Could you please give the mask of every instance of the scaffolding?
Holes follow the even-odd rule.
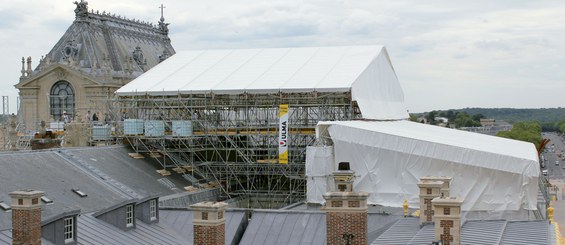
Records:
[[[348,120],[360,118],[361,114],[357,105],[351,98],[351,92],[311,92],[305,93],[250,94],[248,93],[219,95],[210,93],[166,96],[154,96],[146,95],[118,97],[108,101],[115,118],[120,118],[117,129],[118,135],[128,141],[136,152],[148,154],[156,159],[164,170],[178,172],[194,186],[215,185],[223,190],[221,198],[239,200],[240,207],[267,208],[278,208],[299,201],[305,200],[305,171],[306,147],[313,144],[315,140],[315,127],[318,121],[327,120]],[[289,119],[288,164],[280,164],[279,159],[279,108],[281,104],[289,104]],[[127,127],[132,120],[145,121],[145,133],[132,133]],[[181,121],[190,127],[190,133],[180,135],[175,133],[174,123]],[[161,133],[148,132],[147,125],[156,122],[164,127]]]

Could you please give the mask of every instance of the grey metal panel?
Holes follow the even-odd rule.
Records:
[[[12,245],[12,239],[11,230],[2,230],[4,231],[0,231],[0,244]]]
[[[395,244],[401,245],[408,244],[413,237],[417,234],[420,229],[419,218],[407,217],[409,218],[403,218],[399,220],[380,236],[374,241],[370,244],[377,245],[397,245]]]
[[[399,215],[394,215],[379,213],[369,213],[367,221],[368,225],[368,243],[374,240],[387,230],[400,219],[403,218],[403,214]]]
[[[12,231],[10,230],[4,230],[0,231],[0,245],[12,245]],[[44,245],[53,245],[55,244],[47,240],[42,238],[40,242]]]
[[[310,214],[309,220],[308,221],[308,225],[304,228],[304,233],[301,240],[301,244],[315,244],[313,243],[315,239],[315,238],[321,235],[322,234],[315,233],[317,232],[319,227],[324,227],[326,226],[326,222],[325,215],[323,214]],[[321,233],[325,236],[326,232]]]
[[[152,160],[147,158],[141,159],[137,159],[131,158],[128,154],[132,150],[124,146],[110,146],[106,147],[65,149],[64,152],[71,154],[75,157],[94,167],[112,179],[132,189],[141,196],[139,198],[156,194],[165,195],[184,192],[183,188],[186,183],[181,177],[169,176],[165,177],[169,182],[174,184],[174,190],[160,183],[158,180],[164,178],[154,170],[157,169]]]
[[[181,234],[184,239],[189,241],[193,241],[193,232],[192,215],[192,211],[186,210],[160,210],[160,223],[165,224]]]
[[[276,220],[276,215],[277,214],[273,215],[269,213],[265,213],[267,214],[261,215],[261,217],[260,222],[258,226],[255,230],[256,232],[254,240],[255,245],[256,244],[265,244],[267,239],[267,236],[271,231],[274,239],[277,237],[280,230],[279,230],[275,227],[273,227],[273,221]],[[281,215],[279,218],[284,220],[284,216]],[[254,216],[251,217],[251,222],[253,222]]]
[[[325,244],[325,213],[321,212],[316,212],[269,210],[257,210],[254,213],[240,243],[241,244]]]
[[[490,241],[494,244],[499,244],[506,226],[507,222],[502,220],[494,220],[492,221],[469,221],[464,223],[462,227],[461,238],[461,244],[469,244],[467,245],[480,244],[481,242]]]
[[[312,240],[312,244],[326,244],[326,235],[327,231],[326,222],[326,215],[322,216],[321,217],[320,222],[315,232],[315,234],[319,234],[313,237],[315,238]]]
[[[435,228],[433,224],[429,225],[426,225],[421,228],[416,235],[412,238],[408,244],[413,245],[427,244],[431,244],[435,239]]]
[[[124,231],[117,229],[110,225],[94,217],[90,214],[84,214],[79,217],[78,225],[79,223],[78,238],[79,244],[192,244],[192,241],[187,241],[173,230],[162,225],[156,224],[146,224],[142,222],[138,222],[137,228],[128,231]]]
[[[514,222],[508,222],[504,231],[502,238],[501,244],[516,245],[528,244],[532,245],[539,244],[549,244],[550,240],[550,234],[549,225],[547,221],[518,221]]]
[[[102,180],[96,178],[82,171],[64,159],[54,151],[35,151],[32,152],[4,153],[0,154],[0,179],[4,180],[0,186],[0,200],[6,202],[10,202],[9,192],[22,189],[32,189],[44,191],[46,196],[53,200],[53,204],[46,205],[42,205],[42,216],[47,217],[67,211],[69,206],[79,208],[84,212],[91,212],[111,205],[117,202],[125,200],[124,196],[117,193],[107,187]],[[11,213],[0,212],[0,229],[11,228]],[[77,188],[86,193],[87,197],[82,198],[72,192],[71,188]]]
[[[296,223],[293,228],[292,234],[290,236],[290,244],[301,244],[305,228],[307,227],[311,214],[304,214],[300,215],[298,214],[294,214],[298,216],[297,222]],[[322,215],[324,214],[320,214],[318,215]]]
[[[192,211],[187,209],[180,209],[178,210],[160,210],[160,220],[159,224],[172,230],[181,236],[184,241],[190,241],[192,244],[194,233],[193,234]],[[235,211],[227,210],[225,216],[226,221],[225,226],[225,244],[232,244],[239,235],[238,232],[241,232],[241,227],[246,222],[245,211]]]
[[[278,244],[289,244],[290,242],[290,236],[292,236],[293,229],[298,219],[298,214],[294,213],[288,213],[282,217],[284,217],[284,222],[281,228],[280,229],[280,233],[284,235],[279,236],[277,240]],[[253,216],[250,223],[250,226],[254,223]],[[261,244],[259,243],[247,243],[250,244]],[[246,237],[247,231],[244,235],[244,239]]]

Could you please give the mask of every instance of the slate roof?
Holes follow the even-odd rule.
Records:
[[[461,232],[461,245],[491,244],[512,245],[529,244],[555,244],[555,237],[554,226],[545,221],[516,221],[494,220],[479,220],[475,221],[467,221],[463,224]],[[434,225],[427,225],[420,227],[419,222],[419,218],[409,217],[400,219],[380,236],[371,243],[373,245],[389,245],[404,244],[415,245],[430,244],[434,239]]]
[[[255,210],[251,217],[251,219],[240,243],[245,245],[256,244],[326,244],[326,216],[325,212],[319,211],[304,211],[282,210]],[[398,220],[399,216],[369,213],[368,218],[368,227],[369,239],[373,239],[382,233],[386,227]]]
[[[134,159],[128,156],[128,148],[121,146],[111,146],[96,148],[73,148],[41,151],[0,153],[0,200],[10,205],[9,193],[16,190],[29,189],[41,190],[54,203],[42,205],[42,219],[70,210],[80,209],[84,213],[97,211],[127,200],[144,198],[148,196],[173,194],[179,192],[182,186],[181,180],[166,177],[174,186],[174,190],[160,182],[164,177],[155,172],[155,168],[148,159]],[[11,213],[0,210],[0,230],[11,227]],[[73,192],[75,188],[80,190],[89,196],[82,198]]]
[[[166,209],[164,210],[160,210],[159,217],[161,224],[165,224],[172,229],[181,235],[182,239],[189,241],[191,245],[192,243],[194,235],[193,230],[192,215],[192,211],[188,211],[185,209]],[[226,223],[225,224],[225,244],[236,244],[240,240],[247,225],[247,218],[246,211],[242,210],[227,210],[225,214]]]
[[[161,223],[147,224],[140,220],[137,220],[136,224],[136,228],[128,231],[124,231],[94,217],[93,213],[83,214],[78,218],[77,238],[79,244],[163,244],[192,244],[192,240],[187,240],[183,239],[182,235],[178,233],[173,229]]]

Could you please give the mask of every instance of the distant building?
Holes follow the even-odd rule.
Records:
[[[22,58],[21,78],[15,86],[19,91],[21,101],[18,113],[27,130],[36,130],[41,121],[63,121],[65,117],[70,121],[78,114],[85,115],[87,110],[100,111],[106,112],[103,100],[113,95],[116,90],[175,53],[168,36],[168,25],[162,15],[157,25],[142,21],[130,19],[107,12],[88,11],[88,3],[82,0],[76,3],[75,20],[48,54],[40,60],[36,68],[32,69],[32,57]]]
[[[490,127],[494,126],[496,121],[495,119],[491,119],[481,118],[480,121],[481,126],[484,127]]]

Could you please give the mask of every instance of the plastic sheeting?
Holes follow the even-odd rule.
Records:
[[[334,154],[334,166],[340,161],[349,161],[357,177],[353,189],[370,193],[368,203],[396,207],[400,207],[406,197],[412,207],[417,208],[419,200],[417,182],[421,176],[449,176],[453,177],[450,193],[454,196],[464,197],[463,211],[483,211],[492,213],[519,212],[526,210],[536,210],[538,187],[538,179],[540,171],[535,146],[530,143],[406,121],[371,122],[365,121],[347,121],[343,122],[320,122],[316,130],[321,142],[333,142]],[[332,157],[307,156],[308,159],[324,159],[324,161],[307,161],[307,168],[312,173],[328,173],[326,160]],[[324,193],[322,180],[315,180],[316,194],[307,194],[308,202],[324,203],[316,193]],[[324,151],[311,151],[310,154],[328,154]]]
[[[330,177],[331,173],[336,170],[333,157],[334,157],[332,146],[308,146],[306,150],[306,175],[308,179],[307,182],[307,198],[308,202],[317,203],[323,203],[325,202],[322,195],[326,193],[328,186],[331,186],[333,181]]]
[[[364,118],[388,120],[409,118],[404,102],[404,95],[385,48],[381,46],[341,46],[339,47],[319,47],[218,50],[196,50],[179,52],[121,88],[115,93],[119,96],[143,95],[148,94],[152,96],[186,94],[237,94],[248,93],[255,94],[278,93],[341,92],[352,92],[352,100],[357,101]]]

